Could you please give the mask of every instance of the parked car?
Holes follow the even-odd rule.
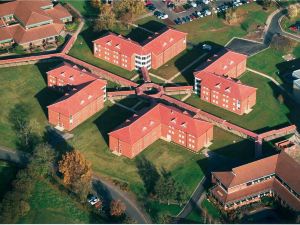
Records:
[[[155,11],[156,9],[157,8],[153,5],[151,4],[146,6],[149,11]]]
[[[100,201],[97,196],[93,195],[89,195],[88,197],[88,201],[91,205],[95,205],[96,204]]]
[[[187,23],[188,21],[192,21],[192,19],[188,16],[186,16]]]
[[[203,0],[203,3],[207,5],[208,4],[211,2],[208,0]]]
[[[202,47],[202,49],[210,51],[212,50],[212,46],[207,44],[203,44]]]
[[[197,3],[195,2],[190,2],[191,6],[195,8],[196,6],[197,8]]]
[[[182,23],[184,23],[188,22],[185,17],[182,17]]]
[[[191,13],[190,18],[193,20],[197,18],[192,14]]]
[[[162,14],[158,17],[161,19],[167,19],[168,18],[168,14],[164,13],[160,13]]]
[[[204,12],[204,15],[207,16],[211,15],[212,14],[210,10],[206,9]]]

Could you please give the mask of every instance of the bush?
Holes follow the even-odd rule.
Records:
[[[57,43],[58,45],[62,45],[65,41],[65,38],[64,37],[60,35],[60,36],[57,37]]]
[[[17,45],[13,47],[12,52],[16,53],[17,54],[24,54],[25,52],[25,48],[24,50],[23,46],[19,45]]]

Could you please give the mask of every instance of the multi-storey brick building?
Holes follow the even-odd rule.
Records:
[[[75,65],[71,66],[73,65],[64,62],[63,64],[52,70],[47,72],[47,79],[48,87],[50,87],[60,91],[66,91],[70,90],[75,87],[76,88],[78,88],[82,85],[95,80],[99,78],[95,75],[85,70],[86,69],[81,69]]]
[[[232,171],[220,172],[212,172],[212,182],[216,185],[211,189],[211,193],[218,202],[227,210],[235,209],[241,206],[258,201],[264,196],[270,196],[274,197],[282,202],[282,204],[287,206],[298,212],[300,211],[300,180],[296,171],[300,171],[300,165],[284,151],[279,154],[275,155],[241,166],[232,169]]]
[[[123,68],[127,70],[131,70],[138,69],[142,67],[146,67],[148,69],[152,68],[156,69],[186,49],[186,40],[187,34],[173,29],[169,29],[159,34],[157,34],[149,38],[144,44],[140,44],[124,37],[111,33],[94,41],[93,40],[94,48],[94,56]]]
[[[237,81],[230,78],[209,73],[205,71],[201,71],[195,75],[196,84],[195,85],[195,89],[196,93],[200,95],[201,99],[205,101],[213,104],[230,111],[241,115],[245,113],[249,113],[256,102],[256,88],[244,85]]]
[[[0,47],[11,46],[14,42],[26,48],[36,45],[42,45],[51,42],[55,42],[56,38],[64,32],[64,23],[72,21],[72,16],[64,7],[59,4],[54,5],[51,1],[47,0],[40,1],[22,0],[18,0],[0,4]]]
[[[247,56],[242,54],[236,53],[231,51],[227,51],[215,55],[197,68],[194,74],[195,79],[194,88],[195,93],[203,100],[240,115],[250,112],[256,103],[256,88],[245,85],[235,79],[245,72]]]
[[[55,103],[48,106],[48,117],[49,123],[55,126],[59,129],[71,130],[102,109],[104,105],[104,101],[106,100],[106,81],[99,79],[94,75],[78,68],[77,66],[72,66],[66,63],[61,66],[48,72],[48,86],[59,90],[60,91],[69,91]]]
[[[154,142],[160,138],[164,140],[178,144],[192,151],[197,152],[202,148],[210,144],[213,137],[213,125],[207,122],[193,118],[187,113],[183,112],[176,108],[162,104],[158,104],[141,115],[135,115],[124,123],[116,130],[109,133],[109,147],[113,153],[125,156],[129,158],[133,158]]]

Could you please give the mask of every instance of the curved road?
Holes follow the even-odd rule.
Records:
[[[300,42],[300,37],[293,35],[283,31],[279,23],[282,17],[286,13],[286,9],[280,9],[271,14],[268,19],[267,25],[267,29],[265,32],[264,37],[262,42],[258,42],[246,39],[240,38],[235,38],[230,41],[226,46],[227,48],[237,52],[245,54],[250,56],[255,54],[267,48],[268,48],[271,43],[272,39],[275,34],[279,34],[286,37]]]
[[[104,180],[94,175],[92,181],[94,191],[100,195],[100,193],[106,195],[105,197],[109,199],[121,200],[125,204],[126,208],[126,214],[132,218],[138,222],[136,223],[142,224],[151,223],[151,220],[148,215],[138,208],[138,204],[128,196],[128,194],[120,190],[120,189]],[[14,163],[24,166],[27,164],[29,158],[28,154],[23,152],[14,150],[1,146],[0,147],[0,160],[8,161]]]

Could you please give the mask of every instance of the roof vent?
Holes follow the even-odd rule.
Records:
[[[175,39],[172,38],[170,38],[170,42],[171,42]]]
[[[92,97],[92,95],[90,95],[89,94],[88,99],[91,99]]]
[[[232,60],[230,60],[229,64],[232,65],[234,64],[234,61]]]
[[[80,101],[80,105],[84,104],[84,102],[86,101],[82,100]]]
[[[154,124],[154,121],[150,121],[149,126],[150,124],[150,126]]]
[[[215,86],[216,88],[220,89],[221,87],[221,83],[217,83]]]

